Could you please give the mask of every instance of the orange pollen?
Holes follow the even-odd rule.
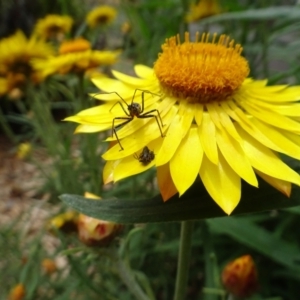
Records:
[[[91,48],[91,46],[90,42],[82,38],[77,38],[77,39],[69,41],[66,41],[62,43],[59,49],[59,54],[65,54],[73,52],[81,52],[92,49]]]
[[[221,35],[217,40],[217,34],[214,34],[210,42],[210,33],[203,33],[200,40],[199,33],[196,33],[196,42],[190,42],[189,33],[185,33],[185,41],[181,44],[179,36],[167,39],[165,44],[162,45],[162,51],[154,65],[154,70],[162,89],[166,94],[185,99],[190,102],[197,103],[206,103],[216,101],[222,101],[233,94],[241,85],[249,73],[249,68],[247,60],[241,56],[242,49],[241,45],[237,44],[226,35]]]

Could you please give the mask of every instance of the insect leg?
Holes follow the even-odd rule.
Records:
[[[112,138],[114,133],[115,135],[117,140],[121,148],[121,150],[124,150],[121,144],[117,134],[116,129],[128,123],[132,120],[132,118],[122,117],[117,117],[113,119],[112,128]],[[116,127],[114,124],[115,120],[118,120],[116,119],[126,120],[126,121],[122,123],[117,125]]]
[[[157,109],[155,109],[138,116],[138,118],[148,118],[153,117],[155,118],[159,128],[161,135],[161,137],[164,137],[164,133],[163,135],[162,130],[160,123],[159,125],[158,117],[155,115],[149,113],[151,113],[157,111],[159,117],[161,122],[162,126],[164,126],[164,124],[162,124],[162,121],[159,113]]]
[[[127,110],[129,109],[126,110],[123,105],[122,102],[119,101],[117,102],[111,107],[109,111],[111,112],[112,109],[118,104],[120,104],[121,107],[124,112],[127,116],[131,116],[130,115]],[[126,105],[127,105],[127,104],[125,101]]]

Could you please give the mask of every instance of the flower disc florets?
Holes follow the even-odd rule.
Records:
[[[210,42],[210,34],[203,33],[200,42],[198,33],[195,42],[190,42],[188,32],[185,36],[185,41],[181,44],[178,36],[167,39],[165,44],[161,47],[163,51],[160,55],[154,66],[154,70],[163,90],[167,93],[177,97],[186,99],[190,102],[204,103],[224,100],[239,88],[249,73],[249,68],[247,60],[241,56],[242,48],[239,44],[235,44],[227,35],[221,35],[218,40],[216,33]]]

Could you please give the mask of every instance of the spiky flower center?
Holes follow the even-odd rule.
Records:
[[[237,44],[226,35],[221,35],[218,40],[215,33],[210,41],[210,34],[203,33],[200,40],[197,32],[195,42],[190,42],[189,34],[185,33],[185,42],[180,42],[179,36],[168,39],[162,47],[162,51],[154,66],[155,73],[160,83],[162,89],[165,93],[191,102],[202,103],[206,103],[214,101],[223,101],[235,91],[239,88],[249,73],[249,68],[247,60],[241,56],[242,48],[239,44]]]

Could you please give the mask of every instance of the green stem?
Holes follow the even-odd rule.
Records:
[[[192,233],[194,221],[182,221],[181,224],[180,242],[178,259],[177,270],[176,282],[174,300],[183,300],[185,297],[189,271],[189,266],[191,247],[192,237]]]
[[[179,31],[182,37],[183,37],[185,32],[189,32],[189,26],[187,22],[185,20],[185,16],[189,8],[189,5],[190,1],[186,0],[181,0],[183,14],[182,16],[182,20],[180,26]]]
[[[137,300],[149,300],[148,296],[146,295],[136,281],[133,274],[132,273],[125,263],[120,259],[118,259],[117,264],[116,262],[117,266],[119,275],[123,282],[127,287],[132,294],[134,295]]]
[[[219,286],[218,277],[218,273],[216,270],[217,267],[215,255],[214,255],[212,239],[210,231],[208,225],[206,221],[203,221],[202,228],[202,232],[203,248],[204,252],[205,272],[205,286],[206,288],[217,289]],[[204,294],[204,300],[214,300],[219,299],[218,295],[211,293],[208,292]]]
[[[0,125],[2,128],[7,137],[15,144],[17,143],[17,138],[9,125],[3,112],[1,108],[0,109]]]
[[[85,83],[84,74],[82,73],[80,74],[78,74],[78,98],[79,98],[78,102],[79,108],[78,106],[78,111],[82,110],[83,109],[87,108],[87,104],[85,90]]]

